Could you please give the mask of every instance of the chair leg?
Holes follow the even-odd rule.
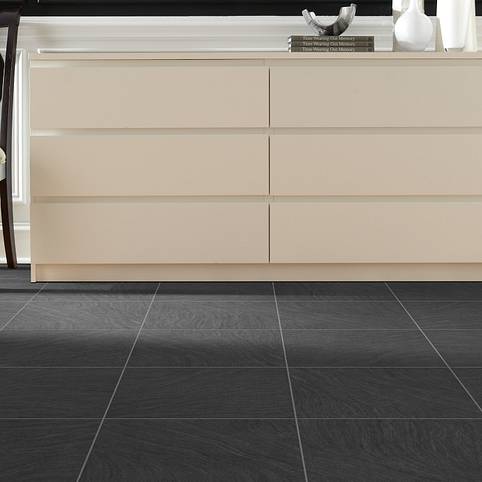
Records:
[[[2,226],[7,264],[8,268],[13,269],[17,267],[17,263],[15,243],[13,219],[13,207],[12,198],[9,192],[6,178],[0,182],[0,196],[1,208]]]

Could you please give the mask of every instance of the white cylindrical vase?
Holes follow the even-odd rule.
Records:
[[[439,23],[442,43],[445,50],[450,51],[461,51],[465,49],[470,37],[470,32],[473,28],[473,12],[475,12],[475,4],[474,0],[437,0],[437,15]]]

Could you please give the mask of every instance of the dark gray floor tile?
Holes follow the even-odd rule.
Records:
[[[390,286],[401,301],[482,301],[482,283],[476,282],[391,282]]]
[[[39,292],[43,285],[31,283],[29,281],[7,280],[0,280],[0,302],[18,302],[25,303],[33,298],[34,295]]]
[[[161,283],[156,296],[157,301],[169,300],[206,301],[269,301],[274,299],[272,283],[250,282],[170,282],[168,283]]]
[[[52,420],[0,420],[0,481],[7,482],[31,482],[35,481],[56,482],[75,481],[100,421]]]
[[[157,283],[126,282],[122,283],[84,283],[48,283],[37,298],[40,301],[124,301],[141,300],[139,301],[151,300],[157,288]]]
[[[424,329],[482,329],[482,302],[445,302],[441,301],[431,302],[425,302],[404,302],[405,306],[420,326]]]
[[[131,368],[126,370],[108,414],[109,417],[118,417],[147,418],[151,417],[172,418],[254,418],[272,417],[279,418],[293,416],[288,383],[285,369],[271,368],[199,368],[160,368],[140,369]]]
[[[73,418],[82,417],[95,418],[102,417],[121,371],[120,369],[90,369],[70,368],[66,369],[52,368],[41,369],[33,368],[0,368],[0,418],[55,418],[64,417]]]
[[[402,482],[443,481],[447,482],[464,481],[480,481],[482,472],[482,421],[419,420],[415,421],[387,420],[382,421],[350,420],[300,420],[300,429],[309,481],[339,481]]]
[[[165,367],[169,366],[192,367],[255,366],[272,366],[285,367],[280,331],[271,330],[148,330],[142,332],[130,360],[130,366],[154,366]]]
[[[465,386],[481,407],[482,407],[482,369],[473,368],[471,369],[467,368],[467,369],[458,368],[454,370]]]
[[[106,420],[81,480],[94,482],[111,480],[131,482],[135,481],[150,482],[166,481],[187,482],[295,482],[304,480],[295,425],[291,420],[198,420],[194,421],[178,420]]]
[[[93,301],[45,302],[35,300],[26,306],[24,310],[9,324],[8,329],[24,330],[66,330],[113,329],[131,329],[138,330],[150,305],[148,301],[111,302],[107,301]]]
[[[421,369],[398,369],[394,368],[348,369],[294,368],[290,370],[292,378],[298,417],[331,418],[382,418],[386,417],[406,418],[482,417],[481,413],[448,369],[429,368]]]
[[[333,366],[344,367],[429,367],[444,366],[442,361],[422,334],[418,331],[373,330],[369,331],[325,330],[284,330],[284,338],[287,351],[288,362],[290,366]]]
[[[18,331],[4,330],[0,335],[0,366],[21,367],[76,367],[88,366],[99,367],[123,367],[138,332],[131,330],[95,331],[75,330],[64,331],[54,330],[30,331],[22,330]]]
[[[0,303],[0,330],[7,325],[7,323],[11,322],[12,318],[25,304],[24,302],[10,302],[4,301]]]
[[[415,325],[397,301],[377,302],[324,302],[298,301],[286,302],[280,301],[278,304],[282,328],[305,329],[409,329],[418,330]]]
[[[6,265],[2,264],[0,266],[0,284],[2,281],[9,280],[26,281],[30,281],[31,274],[30,269],[30,265],[20,265],[15,269],[8,269]]]
[[[288,300],[297,301],[303,300],[336,301],[382,301],[384,300],[393,301],[393,297],[384,283],[369,282],[282,282],[275,284],[276,294],[280,301]]]
[[[452,367],[461,366],[478,367],[482,367],[482,330],[446,330],[436,331],[426,330],[425,333],[436,347],[447,362]]]
[[[278,329],[279,327],[274,299],[267,302],[235,302],[211,301],[205,302],[201,301],[157,302],[153,303],[145,325],[146,329],[237,329]]]

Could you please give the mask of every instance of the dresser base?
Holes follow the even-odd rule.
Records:
[[[381,281],[482,281],[482,263],[460,264],[404,264],[261,264],[243,265],[239,264],[227,265],[216,264],[176,265],[149,264],[115,265],[100,264],[70,265],[65,264],[32,265],[32,282],[59,281]]]

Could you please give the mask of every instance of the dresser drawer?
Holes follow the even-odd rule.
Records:
[[[147,263],[264,263],[268,261],[268,208],[266,204],[227,202],[137,202],[130,203],[114,202],[56,203],[36,203],[32,205],[32,258],[34,264]]]
[[[268,123],[268,69],[262,66],[236,65],[219,61],[206,65],[188,61],[173,64],[156,61],[139,61],[132,63],[125,61],[78,61],[59,66],[40,62],[31,69],[31,128],[36,129],[84,128],[161,128],[218,127],[265,127]]]
[[[288,203],[280,202],[272,204],[270,210],[270,262],[277,263],[459,263],[482,262],[482,202],[374,202],[298,202]]]
[[[172,195],[266,195],[268,191],[268,141],[266,136],[260,135],[84,135],[31,137],[31,190],[33,196],[139,196]]]
[[[478,95],[482,81],[482,61],[478,59],[454,59],[388,60],[382,59],[346,60],[336,59],[301,63],[297,65],[272,67],[270,75],[270,92],[271,124],[275,127],[389,127],[482,126],[482,96]]]
[[[303,135],[272,135],[270,141],[270,177],[271,193],[275,195],[463,195],[482,195],[482,133],[407,133],[393,134],[360,132],[354,133]]]

